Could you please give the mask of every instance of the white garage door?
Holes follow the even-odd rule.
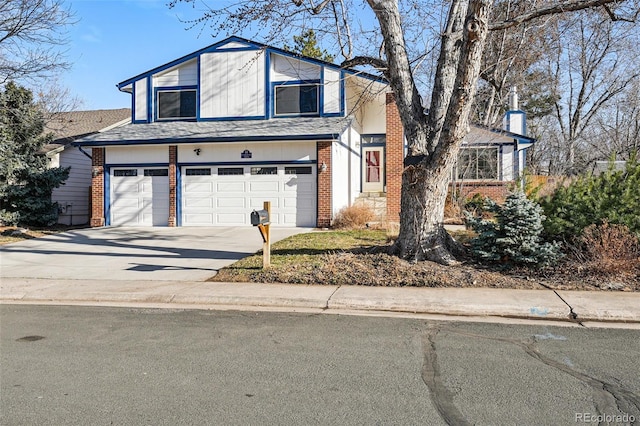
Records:
[[[169,180],[167,168],[116,168],[111,171],[110,182],[111,180],[110,224],[114,226],[167,226],[169,214]]]
[[[182,226],[221,226],[250,225],[250,214],[252,210],[262,210],[264,201],[271,201],[271,221],[273,225],[311,227],[316,226],[316,165],[266,165],[262,166],[228,166],[182,167]]]

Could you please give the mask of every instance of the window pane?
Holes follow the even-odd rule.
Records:
[[[276,175],[277,173],[277,167],[252,167],[251,170],[251,175]]]
[[[127,169],[121,170],[123,169],[119,170],[114,170],[114,176],[122,177],[126,177],[137,176],[137,169]]]
[[[145,169],[144,172],[144,176],[168,176],[168,169]]]
[[[218,175],[243,175],[245,170],[241,167],[235,168],[231,168],[219,167],[218,170]]]
[[[186,175],[189,176],[196,176],[211,175],[211,168],[198,168],[196,169],[186,169]]]
[[[475,149],[467,149],[463,148],[460,152],[458,157],[457,168],[457,179],[461,180],[470,179],[474,179],[475,173]]]
[[[365,144],[372,143],[385,143],[386,141],[386,135],[365,135],[361,136],[361,143]]]
[[[276,115],[285,114],[312,114],[318,112],[318,85],[305,85],[295,86],[277,86],[275,89],[275,111]]]
[[[309,167],[303,166],[305,167],[285,167],[285,175],[295,175],[308,174],[312,174],[312,169],[309,165]]]
[[[181,91],[158,91],[158,119],[177,118],[196,118],[196,90],[183,90]]]
[[[380,182],[381,175],[380,174],[380,151],[367,151],[365,155],[366,155],[366,182]]]
[[[498,179],[497,160],[497,150],[493,148],[486,148],[484,149],[479,149],[478,152],[477,171],[477,175],[476,179]]]

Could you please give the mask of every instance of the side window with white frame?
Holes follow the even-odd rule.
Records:
[[[315,83],[310,84],[282,84],[274,86],[274,112],[276,116],[289,115],[319,115],[319,85]]]
[[[189,119],[196,119],[197,92],[195,88],[191,89],[162,89],[157,91],[157,97],[156,101],[157,109],[157,120],[164,120]]]

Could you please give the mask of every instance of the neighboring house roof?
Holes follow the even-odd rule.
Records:
[[[54,137],[53,141],[44,147],[43,151],[49,153],[55,153],[61,151],[73,141],[82,137],[107,130],[130,121],[131,117],[131,109],[127,108],[113,109],[80,111],[63,112],[54,114],[45,125],[45,133],[53,133]]]
[[[130,124],[112,129],[107,132],[94,134],[77,141],[73,145],[82,146],[100,146],[183,143],[254,141],[307,140],[336,140],[350,123],[349,118],[339,117],[296,117],[267,120],[247,120],[194,122],[178,121],[156,122],[142,125],[138,124]]]
[[[472,125],[469,133],[465,138],[465,144],[500,144],[513,143],[514,139],[523,144],[532,144],[536,142],[535,138],[521,135],[501,129],[485,127],[477,125]]]

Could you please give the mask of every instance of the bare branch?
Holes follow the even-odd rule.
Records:
[[[357,56],[353,58],[345,61],[341,63],[341,68],[351,68],[356,66],[369,65],[374,67],[382,72],[386,74],[388,70],[388,66],[387,62],[379,58],[364,56]]]
[[[555,4],[539,8],[504,21],[494,23],[489,26],[490,31],[500,30],[510,28],[519,24],[544,16],[582,10],[606,5],[607,4],[620,2],[622,0],[575,0]]]

